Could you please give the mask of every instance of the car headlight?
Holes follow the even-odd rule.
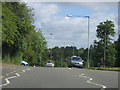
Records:
[[[78,63],[82,65],[83,63],[82,62]]]

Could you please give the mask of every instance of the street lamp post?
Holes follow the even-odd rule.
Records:
[[[50,54],[50,58],[52,61],[52,50],[51,48]],[[53,36],[53,33],[50,33],[50,36]]]
[[[90,20],[90,16],[85,16],[73,15],[67,15],[67,17],[83,17],[88,18],[88,56],[87,54],[88,60],[88,69],[90,67],[89,56],[89,28]]]
[[[74,43],[72,41],[73,47],[73,57],[74,55]]]
[[[87,19],[88,17],[88,69],[90,67],[89,58],[89,29],[90,17],[89,16],[85,16]]]

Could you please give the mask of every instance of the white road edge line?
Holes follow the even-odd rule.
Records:
[[[85,74],[82,74],[78,76],[85,78],[88,78],[89,80],[85,82],[92,84],[102,87],[101,90],[105,90],[103,89],[108,88],[106,86],[99,84],[91,82],[91,81],[94,79],[86,76],[83,75]]]

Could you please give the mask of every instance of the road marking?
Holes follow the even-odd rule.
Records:
[[[0,78],[3,78],[5,76],[0,76]]]
[[[18,76],[12,76],[14,77],[9,77],[5,79],[6,83],[1,85],[0,86],[0,87],[10,84],[9,78],[10,79],[17,77]]]
[[[17,76],[21,76],[17,73],[16,74]]]
[[[13,73],[15,72],[11,72],[9,73]]]
[[[15,72],[16,76],[9,77],[5,79],[6,83],[1,85],[0,86],[0,87],[10,84],[9,78],[10,79],[12,79],[18,76],[20,76],[17,72],[16,74]]]
[[[21,70],[22,69],[15,70],[15,68],[13,68],[14,70],[13,71],[2,76],[0,76],[0,79],[11,74]],[[27,68],[27,70],[30,70],[30,68]],[[26,72],[25,71],[24,69],[23,72],[20,73]]]
[[[10,75],[8,74],[10,73],[6,74],[4,75],[6,76]]]
[[[25,70],[21,70],[24,72],[25,72]]]
[[[27,70],[30,70],[30,68],[27,68]]]
[[[106,86],[92,82],[93,78],[88,77],[83,74],[82,74],[78,76],[85,78],[86,78],[90,79],[85,82],[96,85],[102,87],[101,90],[105,90],[103,89],[108,88]]]

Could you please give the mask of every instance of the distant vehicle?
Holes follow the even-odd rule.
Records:
[[[83,65],[83,61],[81,57],[77,56],[72,56],[69,64],[69,67],[79,67],[80,68],[81,67],[82,69]]]
[[[55,61],[50,60],[46,61],[45,67],[54,67],[54,62]]]
[[[25,66],[29,66],[29,65],[26,61],[22,60],[21,60],[20,64],[24,65]]]

